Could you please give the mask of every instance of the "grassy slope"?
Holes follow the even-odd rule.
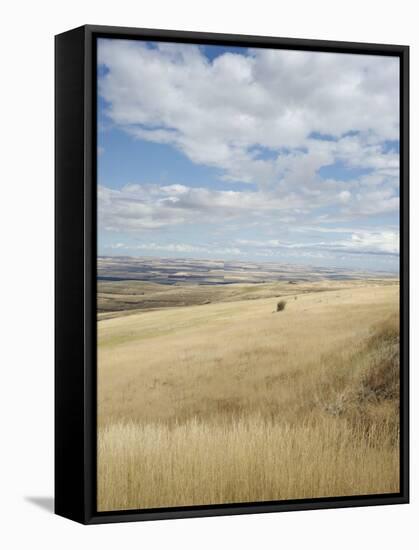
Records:
[[[99,509],[111,509],[230,502],[398,491],[398,467],[397,364],[397,285],[357,287],[289,297],[284,312],[274,313],[277,300],[269,298],[166,309],[107,320],[99,322]]]

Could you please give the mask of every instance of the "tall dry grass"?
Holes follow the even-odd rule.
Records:
[[[362,308],[355,316],[343,300],[342,311],[327,307],[310,317],[309,301],[295,310],[295,321],[305,311],[304,324],[294,326],[304,327],[315,334],[308,344],[302,341],[299,351],[297,338],[272,342],[277,325],[285,328],[293,319],[291,309],[288,318],[276,325],[278,316],[263,317],[256,328],[259,340],[232,338],[213,344],[210,352],[199,338],[195,349],[189,332],[186,340],[189,352],[179,356],[162,372],[156,363],[153,368],[141,370],[141,378],[135,378],[136,369],[131,366],[133,350],[138,350],[134,332],[131,343],[116,346],[105,353],[129,352],[119,371],[112,370],[112,381],[123,379],[124,401],[117,407],[109,392],[99,391],[98,487],[98,510],[110,510],[274,500],[399,492],[399,323],[394,300],[389,300],[371,315],[363,317]],[[318,345],[319,327],[326,328],[334,345]],[[236,318],[238,334],[243,332],[247,326],[240,313]],[[334,337],[328,318],[334,312],[337,333],[343,337]],[[364,320],[364,326],[354,329],[351,317]],[[165,331],[162,341],[171,343],[170,336]],[[180,379],[181,390],[175,385],[176,373]],[[140,391],[135,382],[142,379],[144,383]],[[173,338],[181,339],[182,333],[175,331]],[[220,349],[233,351],[222,356]],[[240,354],[234,346],[240,340]],[[200,364],[196,350],[201,350]]]
[[[312,421],[300,421],[297,425],[284,424],[255,415],[223,423],[213,423],[192,419],[180,424],[115,424],[101,430],[98,449],[104,464],[99,481],[98,496],[101,509],[106,510],[225,503],[278,500],[375,493],[390,493],[398,491],[398,450],[389,432],[376,423],[367,433],[362,426],[356,428],[346,421],[333,418],[319,417]]]

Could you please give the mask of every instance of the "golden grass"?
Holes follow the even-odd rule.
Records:
[[[101,509],[107,510],[224,503],[232,503],[375,493],[398,492],[398,451],[385,431],[381,432],[377,425],[367,434],[350,426],[348,422],[332,418],[319,418],[314,421],[292,425],[273,421],[256,414],[220,424],[191,419],[181,424],[114,424],[102,430],[99,441],[99,452],[105,462],[99,481],[98,495]]]
[[[194,306],[140,314],[99,322],[98,403],[99,436],[98,445],[98,510],[107,510],[274,500],[399,492],[398,349],[398,286],[367,288],[356,288],[324,294],[300,295],[296,301],[288,301],[286,310],[275,314],[276,300],[272,299]]]

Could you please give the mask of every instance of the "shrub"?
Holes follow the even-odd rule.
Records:
[[[279,312],[284,310],[286,305],[286,301],[284,300],[282,300],[277,303],[277,307],[276,311]]]

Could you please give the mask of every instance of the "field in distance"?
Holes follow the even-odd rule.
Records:
[[[229,284],[176,281],[175,285],[138,280],[100,280],[98,339],[98,510],[110,510],[194,505],[397,492],[399,488],[399,352],[398,279],[379,275],[332,278],[299,274],[280,278],[251,283],[248,271],[243,282]],[[284,310],[277,312],[278,301],[285,301]]]
[[[98,259],[98,319],[102,319],[124,315],[139,311],[194,305],[207,305],[212,303],[292,296],[306,293],[366,286],[391,285],[399,281],[392,275],[381,273],[371,274],[328,268],[314,270],[304,266],[293,266],[278,264],[262,264],[238,262],[220,262],[208,260],[195,260],[140,258],[105,258]]]

